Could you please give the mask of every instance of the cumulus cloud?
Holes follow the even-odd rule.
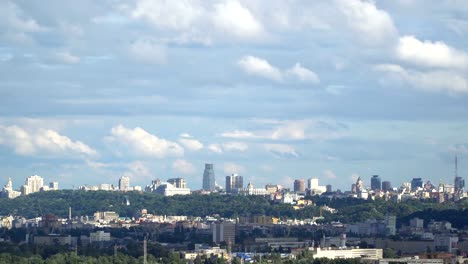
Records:
[[[61,135],[54,130],[41,128],[33,131],[29,131],[17,126],[0,126],[0,144],[13,148],[16,153],[22,155],[33,155],[37,154],[56,155],[70,155],[77,154],[82,156],[91,157],[96,156],[97,152],[87,145],[80,141],[74,141],[66,136]]]
[[[257,38],[264,34],[263,26],[252,14],[252,13],[237,0],[227,0],[227,1],[215,4],[215,11],[213,17],[213,21],[215,26],[219,31],[229,33],[236,37],[243,38]]]
[[[232,162],[228,162],[223,164],[223,170],[225,174],[242,174],[246,171],[244,166]]]
[[[299,155],[295,148],[289,145],[283,144],[264,144],[264,146],[265,150],[269,152],[278,158],[295,158],[299,157]]]
[[[281,140],[304,140],[308,139],[315,140],[325,140],[343,137],[343,125],[335,122],[319,120],[274,120],[271,122],[266,122],[267,125],[271,125],[271,128],[267,129],[252,131],[238,130],[222,132],[221,136],[226,138],[247,139],[258,139]]]
[[[220,154],[221,153],[223,152],[222,147],[218,144],[211,144],[207,146],[209,147],[208,148],[211,152]]]
[[[298,79],[299,81],[306,82],[310,82],[316,84],[320,82],[318,75],[314,72],[304,67],[299,63],[296,63],[292,68],[286,71],[287,74]]]
[[[151,172],[147,165],[144,162],[137,160],[125,165],[128,170],[123,173],[124,176],[127,176],[134,179],[135,178],[139,178],[143,177],[148,178],[152,176]]]
[[[205,11],[198,1],[184,0],[177,1],[157,0],[138,0],[135,7],[131,12],[131,16],[134,18],[140,18],[145,20],[155,27],[161,29],[183,30],[191,28],[196,21],[203,16]]]
[[[269,79],[276,81],[280,81],[282,78],[282,74],[279,69],[273,66],[266,60],[253,56],[245,56],[238,61],[238,64],[247,74],[261,77]]]
[[[172,169],[179,173],[184,174],[191,174],[195,172],[196,170],[193,164],[187,161],[182,159],[177,159],[179,160],[175,160],[172,165]]]
[[[46,31],[46,28],[38,24],[38,22],[32,18],[28,17],[16,4],[10,1],[7,1],[1,4],[0,12],[0,16],[2,17],[0,24],[6,24],[6,26],[15,30],[15,31],[26,32],[37,32]]]
[[[381,64],[374,67],[377,71],[380,71],[386,73],[388,78],[391,78],[400,81],[418,89],[436,92],[446,92],[450,94],[464,93],[468,92],[468,81],[464,76],[452,71],[440,70],[423,71],[407,70],[399,65],[391,64]]]
[[[374,1],[364,0],[336,0],[335,2],[340,11],[346,16],[348,24],[358,37],[362,39],[367,44],[373,45],[376,44],[385,44],[387,41],[397,37],[398,33],[393,23],[391,16],[386,12],[377,8]]]
[[[160,158],[164,158],[168,156],[172,156],[179,157],[184,155],[184,150],[178,143],[163,139],[160,138],[155,135],[149,133],[143,129],[139,127],[133,129],[124,127],[123,125],[119,125],[112,128],[111,131],[112,136],[110,138],[111,141],[122,144],[129,147],[136,155],[146,156]]]
[[[329,179],[336,179],[337,177],[336,175],[332,170],[328,169],[326,170],[324,170],[323,173],[324,176]]]
[[[223,143],[223,149],[226,151],[238,151],[243,152],[247,150],[248,149],[248,145],[246,143],[240,142],[226,142],[228,143]]]
[[[191,151],[197,151],[203,149],[204,145],[199,141],[188,134],[185,133],[180,135],[179,142],[180,143],[187,149]]]
[[[139,62],[143,63],[152,64],[164,64],[167,59],[165,46],[157,41],[151,38],[142,38],[138,39],[130,45],[129,51],[132,58]]]
[[[427,67],[457,68],[462,69],[466,69],[468,65],[468,54],[449,46],[441,41],[432,42],[430,41],[421,41],[413,36],[404,36],[400,38],[396,51],[399,58],[404,61],[417,65]]]

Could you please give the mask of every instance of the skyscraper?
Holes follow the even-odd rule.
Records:
[[[215,190],[215,176],[213,168],[213,164],[205,164],[205,167],[203,177],[203,190]]]
[[[119,180],[119,190],[124,191],[129,191],[130,189],[130,178],[127,176],[122,176]]]
[[[44,182],[43,178],[37,175],[33,175],[33,176],[28,177],[26,181],[26,185],[29,191],[29,193],[32,193],[40,191],[40,189],[44,186]]]
[[[465,182],[463,178],[459,176],[458,175],[458,159],[456,155],[455,158],[455,178],[454,183],[455,193],[458,193],[463,192],[465,186]]]
[[[421,178],[413,178],[411,182],[411,191],[413,191],[417,189],[418,187],[422,187],[423,183]]]
[[[227,193],[231,193],[233,190],[234,189],[242,189],[243,187],[243,178],[241,175],[233,174],[229,176],[226,176],[226,182],[225,189]]]
[[[294,191],[297,192],[305,192],[305,180],[301,179],[296,179],[294,182]]]
[[[392,189],[391,184],[391,182],[389,181],[383,181],[382,184],[382,190],[386,192],[386,191],[390,191]]]
[[[373,175],[371,179],[371,189],[375,191],[376,190],[381,190],[382,186],[381,188],[381,177],[380,179],[379,175]]]

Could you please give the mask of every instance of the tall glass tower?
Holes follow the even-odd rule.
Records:
[[[215,176],[213,168],[213,164],[205,164],[205,167],[203,177],[203,190],[215,190]]]

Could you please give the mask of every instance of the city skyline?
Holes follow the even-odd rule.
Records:
[[[166,1],[80,1],[75,3],[16,1],[5,0],[0,3],[0,133],[0,177],[6,183],[10,176],[15,186],[31,175],[37,174],[68,188],[82,184],[117,183],[121,176],[129,177],[132,184],[144,186],[155,179],[184,178],[192,189],[201,188],[204,164],[215,164],[216,183],[224,186],[225,176],[237,173],[257,186],[275,182],[292,188],[295,179],[317,178],[335,189],[348,190],[359,176],[368,184],[372,175],[379,175],[383,182],[390,181],[392,186],[415,178],[452,183],[454,179],[453,156],[459,155],[458,174],[465,179],[468,171],[468,72],[468,15],[468,3],[461,1],[430,1],[416,0],[382,1],[350,0],[291,2],[229,0],[194,2],[179,5]]]

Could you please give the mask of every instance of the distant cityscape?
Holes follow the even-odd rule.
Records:
[[[428,181],[424,182],[423,178],[414,178],[408,182],[404,182],[398,187],[392,187],[390,180],[383,181],[379,175],[373,175],[370,179],[370,185],[366,185],[359,176],[348,191],[334,190],[331,184],[319,185],[319,178],[299,179],[294,180],[293,189],[276,184],[268,184],[257,189],[251,181],[244,187],[244,176],[236,174],[225,176],[225,185],[221,186],[216,181],[214,169],[214,164],[205,164],[202,183],[202,189],[193,191],[188,187],[185,178],[171,178],[166,181],[159,179],[154,180],[143,188],[142,186],[131,186],[131,178],[123,175],[119,180],[117,185],[106,183],[91,186],[85,185],[77,187],[79,190],[92,191],[123,191],[152,192],[166,196],[181,195],[188,195],[194,192],[205,194],[214,192],[235,195],[249,195],[270,196],[271,200],[280,200],[286,203],[290,203],[302,198],[307,195],[322,195],[340,198],[351,197],[363,199],[370,199],[381,198],[398,202],[407,199],[435,199],[441,203],[445,201],[457,201],[467,196],[464,178],[458,175],[458,158],[455,156],[455,174],[453,183],[446,183],[440,182],[436,185]],[[18,190],[14,190],[11,177],[1,191],[0,196],[12,199],[22,195],[26,195],[40,191],[59,190],[59,182],[51,182],[45,186],[43,177],[34,175],[27,178],[24,185]]]

